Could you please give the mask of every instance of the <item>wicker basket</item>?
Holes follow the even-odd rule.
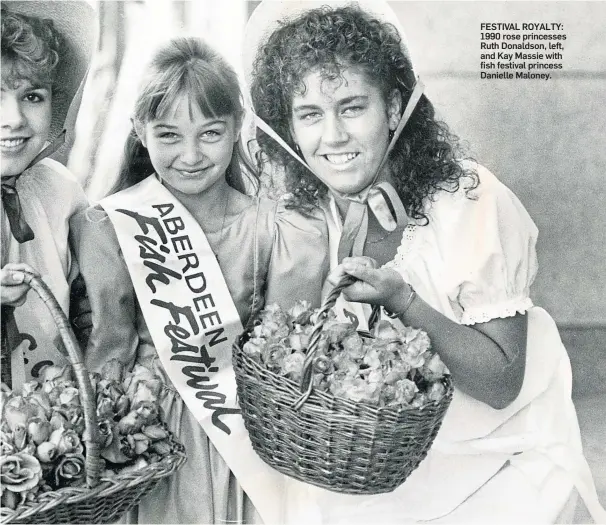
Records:
[[[68,320],[47,285],[39,278],[26,272],[25,282],[37,293],[49,308],[66,348],[78,384],[84,416],[86,430],[84,434],[86,453],[85,463],[86,473],[86,486],[65,488],[40,494],[33,502],[20,505],[14,510],[3,507],[0,511],[1,523],[115,523],[126,512],[138,503],[143,496],[152,490],[161,479],[171,475],[182,466],[186,459],[184,448],[171,437],[170,446],[171,452],[160,461],[133,472],[119,474],[111,478],[100,478],[100,447],[98,443],[96,404],[88,373],[85,368],[82,354]]]
[[[258,363],[240,349],[246,341],[244,334],[234,345],[233,358],[240,407],[254,449],[265,462],[277,470],[298,480],[338,492],[350,494],[374,494],[388,492],[400,486],[425,457],[435,438],[453,396],[453,387],[450,375],[442,378],[447,392],[440,401],[427,404],[421,408],[377,407],[340,398],[312,388],[309,373],[327,312],[333,306],[341,290],[352,281],[343,280],[325,300],[312,333],[304,367],[303,380],[299,383],[274,373]]]

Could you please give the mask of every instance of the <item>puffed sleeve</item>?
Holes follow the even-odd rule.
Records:
[[[443,278],[452,308],[462,324],[473,324],[523,313],[532,306],[529,290],[538,269],[536,254],[537,228],[519,199],[486,168],[477,166],[480,183],[470,200],[463,190],[448,196],[451,206],[443,206],[433,219],[437,236],[438,248],[443,258]]]
[[[265,304],[277,303],[284,308],[290,308],[298,300],[307,300],[315,307],[320,307],[322,286],[329,269],[328,238],[327,226],[324,215],[320,210],[303,211],[286,208],[285,201],[281,200],[276,207],[273,246],[267,276]]]
[[[105,212],[99,208],[90,208],[77,214],[72,220],[72,231],[74,238],[74,244],[81,274],[85,283],[90,302],[93,326],[85,354],[86,366],[89,371],[100,371],[104,363],[111,358],[117,358],[130,370],[134,364],[138,345],[136,296],[111,222]]]

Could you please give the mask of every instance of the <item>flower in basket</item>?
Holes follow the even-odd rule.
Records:
[[[42,478],[42,468],[37,458],[32,455],[22,452],[16,452],[16,453],[0,457],[0,483],[2,495],[2,504],[4,507],[6,498],[6,505],[12,507],[18,501],[11,495],[5,497],[5,493],[14,493],[21,494],[23,499],[29,491],[37,487]]]
[[[67,382],[73,383],[74,379],[73,370],[70,365],[59,366],[53,365],[46,365],[41,368],[39,372],[39,382],[43,384],[49,382],[53,382],[54,385],[61,385]]]
[[[4,408],[3,421],[7,423],[9,429],[12,431],[18,426],[26,427],[30,418],[35,417],[38,413],[38,409],[21,396],[15,396],[7,401]]]
[[[70,486],[76,486],[84,483],[86,474],[85,467],[85,459],[82,453],[68,453],[60,456],[54,470],[54,482],[55,487]]]
[[[36,456],[41,462],[45,463],[49,463],[53,461],[57,455],[57,447],[53,442],[45,441],[39,445],[36,449]]]
[[[113,358],[106,362],[103,367],[100,374],[101,378],[109,382],[113,382],[119,384],[123,381],[124,371],[124,367],[122,363],[117,359]]]
[[[49,438],[52,429],[49,421],[42,419],[38,417],[30,418],[28,425],[27,430],[30,441],[38,445],[44,442]]]
[[[447,391],[441,379],[449,372],[438,355],[430,351],[430,337],[422,330],[410,327],[398,328],[387,321],[379,321],[373,329],[370,338],[358,333],[352,323],[339,321],[332,309],[324,320],[312,362],[312,380],[316,389],[327,391],[336,396],[377,406],[420,407],[440,400]],[[307,303],[300,302],[288,311],[282,311],[277,305],[271,305],[261,312],[258,319],[242,349],[244,353],[270,370],[298,381],[302,378],[304,362],[312,332],[320,310],[312,310]]]
[[[49,438],[49,442],[55,444],[58,455],[73,453],[83,454],[83,446],[79,436],[73,429],[60,428],[53,431]]]

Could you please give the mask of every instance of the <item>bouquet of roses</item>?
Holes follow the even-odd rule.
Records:
[[[312,367],[312,380],[315,389],[357,402],[365,402],[379,407],[395,406],[420,408],[431,402],[438,402],[447,392],[442,378],[449,373],[438,354],[430,352],[430,339],[424,331],[409,327],[398,329],[388,321],[381,321],[373,328],[371,337],[366,337],[357,332],[353,324],[336,320],[335,310],[330,310],[324,323]],[[283,311],[278,305],[270,305],[263,310],[242,349],[247,355],[273,372],[298,381],[302,378],[305,357],[318,312],[311,309],[309,303],[301,301],[288,311]]]
[[[63,367],[47,366],[41,369],[38,380],[26,383],[20,396],[4,387],[1,393],[0,460],[1,506],[13,509],[19,504],[34,501],[39,493],[85,484],[85,461],[86,447],[83,437],[85,426],[78,388],[70,364]],[[146,368],[138,365],[127,374],[119,361],[113,359],[107,362],[100,373],[89,373],[96,399],[99,434],[101,438],[101,457],[104,462],[101,479],[115,476],[119,473],[143,468],[151,463],[159,461],[171,450],[170,436],[162,421],[159,399],[163,381]]]

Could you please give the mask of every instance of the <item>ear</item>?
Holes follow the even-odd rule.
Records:
[[[131,117],[131,121],[136,134],[144,147],[147,147],[146,144],[145,127],[143,123]]]
[[[400,90],[394,89],[391,93],[387,102],[388,122],[390,131],[395,131],[397,127],[401,117],[402,107],[402,96]]]

